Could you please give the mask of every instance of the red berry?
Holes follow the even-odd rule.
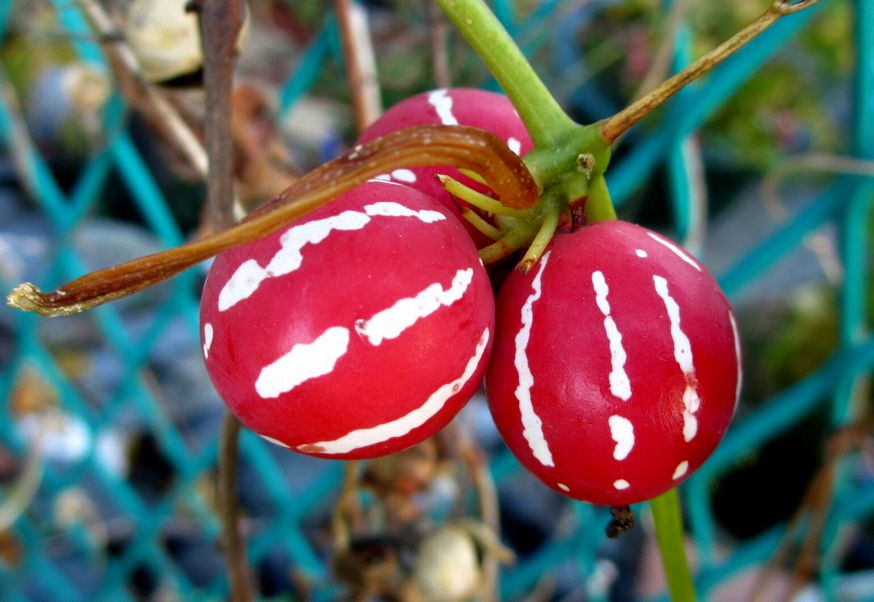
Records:
[[[508,98],[504,95],[479,89],[463,88],[451,88],[423,93],[406,99],[392,107],[362,133],[357,143],[361,144],[391,132],[417,125],[462,125],[480,128],[494,134],[522,157],[534,147],[523,122]],[[456,216],[460,215],[457,204],[435,177],[440,174],[449,176],[483,193],[488,192],[488,188],[470,179],[451,166],[428,166],[408,169],[397,169],[383,177],[415,188],[433,197],[451,210]],[[469,231],[475,234],[475,240],[481,243],[488,242],[471,227]]]
[[[517,270],[506,280],[498,296],[495,346],[485,382],[492,413],[505,442],[525,466],[549,486],[569,496],[602,505],[621,506],[649,499],[669,490],[695,471],[710,455],[726,431],[735,409],[740,387],[740,342],[730,306],[712,276],[684,250],[656,233],[629,223],[613,221],[594,224],[574,233],[558,234],[540,261],[526,275]]]
[[[475,248],[462,227],[433,199],[402,185],[371,181],[354,189],[275,234],[220,254],[210,269],[201,302],[201,326],[206,367],[219,394],[245,425],[270,440],[307,454],[337,458],[367,458],[392,453],[419,442],[445,425],[476,390],[485,368],[493,337],[494,303],[489,281]]]

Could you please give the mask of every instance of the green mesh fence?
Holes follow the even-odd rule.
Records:
[[[658,222],[715,268],[728,295],[737,302],[741,319],[767,313],[776,294],[793,299],[801,293],[786,276],[814,234],[827,240],[839,269],[827,302],[832,316],[809,340],[834,340],[825,352],[804,354],[812,364],[799,377],[755,400],[744,398],[737,421],[716,453],[682,489],[700,593],[716,592],[740,574],[773,558],[783,540],[796,552],[811,544],[818,564],[808,576],[823,599],[874,599],[874,556],[866,557],[866,524],[874,512],[874,474],[864,445],[849,446],[837,460],[803,451],[834,449],[830,434],[862,417],[871,398],[868,383],[874,362],[874,341],[869,335],[871,202],[874,192],[869,161],[874,160],[874,0],[832,0],[780,22],[701,82],[685,90],[624,143],[609,172],[609,186],[622,212],[635,215],[639,190],[657,188],[665,203]],[[211,479],[216,466],[221,405],[210,388],[199,358],[197,303],[202,271],[194,270],[157,289],[76,317],[47,320],[5,308],[0,315],[0,444],[4,451],[0,490],[0,600],[35,600],[224,599],[227,588]],[[95,119],[100,133],[72,174],[51,166],[51,153],[24,130],[22,103],[13,97],[9,64],[0,66],[0,137],[6,157],[0,199],[0,284],[5,291],[27,279],[48,290],[104,263],[178,244],[185,238],[154,168],[134,139],[126,105],[117,91]],[[845,165],[809,190],[797,185],[785,215],[770,228],[747,214],[728,234],[704,227],[708,214],[695,165],[695,140],[700,128],[734,99],[738,90],[776,57],[791,58],[797,36],[839,2],[847,5],[852,69],[841,85],[840,153]],[[247,551],[264,597],[335,599],[343,594],[332,574],[325,528],[343,473],[341,464],[296,457],[244,432],[241,441],[243,471],[240,496],[246,515]],[[603,537],[606,510],[549,496],[544,511],[561,514],[563,522],[519,552],[519,560],[501,574],[501,599],[520,599],[548,581],[555,586],[553,599],[632,599],[611,574],[630,579],[617,549],[640,546],[640,540],[609,542]],[[606,1],[575,4],[543,0],[521,12],[510,0],[494,1],[494,10],[526,50],[550,67],[547,83],[567,92],[559,99],[584,120],[599,118],[620,106],[596,77],[574,87],[567,81],[590,70],[575,31],[624,3]],[[790,524],[788,514],[733,530],[726,503],[766,514],[780,493],[779,478],[797,471],[799,462],[809,477],[824,465],[831,480],[811,513]],[[335,23],[329,16],[292,66],[279,95],[280,115],[290,110],[316,86],[326,65],[343,70]],[[104,67],[104,58],[75,4],[56,0],[45,30],[66,40],[78,61]],[[513,511],[512,495],[520,489],[521,469],[508,453],[495,446],[490,469],[509,507],[503,534],[512,541],[516,530],[537,530]],[[123,195],[134,218],[122,223],[101,218],[101,204],[112,195]],[[674,68],[687,63],[695,45],[691,27],[682,26],[674,37]],[[9,29],[10,18],[25,1],[1,0],[0,33],[8,46],[23,34]],[[744,478],[743,467],[762,470],[773,471],[757,481]],[[731,199],[718,213],[724,217],[743,200]],[[748,360],[762,355],[747,347]]]

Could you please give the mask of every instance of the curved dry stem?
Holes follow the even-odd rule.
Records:
[[[87,274],[51,292],[43,292],[30,282],[18,286],[7,296],[7,303],[13,307],[47,316],[71,315],[137,292],[173,276],[223,251],[265,236],[372,177],[396,168],[429,165],[457,165],[481,173],[506,206],[523,209],[537,203],[539,190],[521,159],[494,136],[482,130],[461,126],[419,126],[398,131],[354,148],[351,152],[312,171],[242,221],[231,227],[171,249]]]
[[[664,82],[654,90],[612,116],[601,121],[599,126],[603,139],[610,144],[641,119],[663,103],[681,89],[710,70],[767,29],[783,16],[799,12],[817,3],[819,0],[800,0],[796,2],[788,2],[784,0],[776,0],[765,12],[752,23],[734,35],[728,40]]]

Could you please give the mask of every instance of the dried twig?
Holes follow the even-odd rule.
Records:
[[[210,168],[208,183],[208,200],[212,214],[211,219],[216,228],[227,227],[235,221],[233,213],[233,148],[231,126],[231,99],[233,87],[233,66],[237,40],[244,20],[245,4],[243,0],[193,0],[191,4],[199,11],[204,61],[204,81],[206,97],[206,145]]]
[[[207,154],[197,136],[176,110],[162,91],[144,78],[137,59],[131,49],[117,33],[116,28],[110,17],[96,0],[77,0],[101,44],[121,90],[127,100],[144,114],[150,123],[179,149],[200,176],[206,178],[208,170]]]
[[[362,6],[350,0],[333,0],[340,28],[346,62],[347,79],[351,93],[357,129],[361,132],[380,116],[382,110],[382,103],[378,81],[375,55],[372,44],[366,12]]]
[[[188,5],[199,13],[204,62],[204,82],[206,98],[206,144],[210,167],[207,183],[208,203],[212,225],[216,230],[229,227],[234,221],[234,201],[233,150],[231,118],[231,100],[233,88],[233,68],[236,43],[244,18],[245,4],[243,0],[195,0]],[[235,602],[247,602],[253,599],[250,582],[246,546],[239,529],[239,512],[236,494],[237,472],[239,457],[239,432],[242,427],[240,421],[229,411],[224,418],[221,435],[219,465],[220,494],[219,498],[226,541],[231,599]]]
[[[794,2],[783,0],[775,0],[769,8],[752,23],[713,50],[703,56],[672,77],[666,80],[658,87],[614,115],[599,122],[599,126],[603,139],[612,144],[626,131],[654,109],[688,84],[709,71],[750,41],[762,33],[784,16],[796,13],[816,4],[819,0],[801,0]]]
[[[500,537],[500,525],[499,506],[497,490],[484,455],[476,441],[465,433],[460,437],[463,441],[459,453],[465,462],[474,484],[479,505],[481,523],[497,542]],[[483,561],[483,584],[482,599],[486,602],[494,602],[500,599],[499,594],[499,576],[500,562],[511,560],[507,556],[495,553],[495,548],[485,550]]]
[[[344,463],[344,476],[336,504],[332,510],[331,521],[332,534],[334,539],[333,545],[335,553],[343,553],[349,550],[351,542],[350,518],[358,513],[358,498],[360,482],[360,467],[358,461],[351,460]]]
[[[432,60],[434,71],[434,80],[437,88],[447,88],[451,86],[448,45],[450,31],[449,22],[445,15],[435,0],[427,0],[426,9],[426,15],[430,37]]]
[[[782,221],[788,217],[787,212],[780,199],[778,189],[781,182],[794,173],[815,172],[867,176],[874,176],[874,161],[862,159],[856,157],[821,153],[807,153],[792,157],[781,163],[767,173],[762,182],[760,189],[765,207],[775,220]]]
[[[677,34],[683,23],[683,20],[693,0],[677,0],[672,3],[668,13],[661,42],[647,72],[642,79],[637,89],[634,99],[638,99],[657,86],[669,73],[675,48]]]
[[[219,489],[218,502],[224,530],[231,597],[232,602],[247,602],[253,599],[250,587],[250,582],[245,542],[240,532],[239,523],[239,511],[236,488],[239,457],[239,435],[242,425],[233,413],[227,412],[223,420],[220,439],[219,466]]]

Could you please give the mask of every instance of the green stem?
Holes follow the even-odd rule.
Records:
[[[670,595],[672,602],[695,602],[696,594],[685,551],[685,542],[679,494],[675,488],[650,501],[650,505],[655,525],[656,537],[666,576]]]
[[[552,144],[559,140],[567,129],[573,126],[573,122],[566,114],[536,74],[516,44],[488,7],[483,0],[438,0],[440,6],[484,62],[510,99],[523,120],[536,147]]]
[[[606,180],[602,175],[593,179],[590,184],[587,197],[584,208],[587,223],[591,224],[604,221],[617,220],[617,215],[611,200],[609,192],[606,185]]]

